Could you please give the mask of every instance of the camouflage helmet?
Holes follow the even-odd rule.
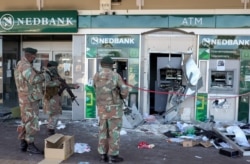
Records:
[[[106,56],[102,58],[101,62],[102,66],[103,64],[106,65],[111,65],[115,64],[115,63],[110,56]]]
[[[47,65],[47,67],[57,67],[58,65],[59,64],[55,61],[49,61]]]
[[[34,54],[34,56],[37,52],[37,49],[32,48],[30,47],[26,47],[28,48],[23,48],[23,51],[26,53],[30,54]]]
[[[116,63],[115,62],[110,56],[104,56],[101,61],[101,66],[104,67],[108,68],[112,68],[112,65]]]

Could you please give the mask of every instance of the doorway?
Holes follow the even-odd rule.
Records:
[[[150,82],[149,86],[151,91],[155,91],[154,92],[150,92],[150,114],[161,114],[165,112],[168,104],[168,96],[169,96],[167,93],[174,89],[175,84],[176,86],[176,82],[181,83],[179,79],[181,79],[181,77],[176,77],[182,75],[180,72],[181,72],[182,55],[181,54],[177,54],[155,53],[150,53]],[[173,73],[171,76],[173,77],[167,77],[169,72]],[[163,94],[163,92],[166,92],[166,94]]]
[[[1,87],[3,87],[2,89],[1,100],[2,98],[3,108],[9,109],[18,106],[18,96],[16,87],[15,83],[14,74],[14,69],[16,66],[18,59],[19,61],[20,46],[19,48],[20,42],[20,37],[18,36],[13,36],[3,36],[3,55],[2,60],[3,60],[1,65],[2,69],[1,68],[2,74],[2,78],[3,82]]]
[[[65,79],[66,83],[70,84],[72,83],[72,79],[73,73],[72,74],[73,65],[72,67],[73,62],[72,57],[72,42],[65,42],[67,41],[61,42],[57,42],[55,41],[51,42],[47,41],[49,42],[23,42],[23,47],[32,47],[37,49],[38,50],[36,59],[35,60],[33,64],[36,69],[41,71],[43,67],[46,67],[48,62],[52,60],[58,62],[58,72],[62,79]],[[65,110],[72,110],[72,103],[70,95],[68,94],[66,90],[64,90],[64,91],[61,98],[62,98],[62,109]],[[41,102],[40,108],[42,107],[42,103]]]

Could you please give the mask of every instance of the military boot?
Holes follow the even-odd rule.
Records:
[[[43,151],[41,151],[36,147],[34,143],[29,143],[27,148],[27,152],[31,153],[32,154],[43,154]]]
[[[55,130],[53,129],[48,129],[47,133],[49,137],[50,136],[55,134]]]
[[[20,149],[22,152],[26,152],[27,151],[28,143],[27,144],[26,140],[22,139],[20,145]]]
[[[107,154],[101,154],[100,158],[100,162],[104,163],[102,162],[108,162],[108,158]]]
[[[118,156],[118,155],[114,156],[109,156],[109,157],[108,163],[116,163],[124,161],[124,159],[123,158]]]

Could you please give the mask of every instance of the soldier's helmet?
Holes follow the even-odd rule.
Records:
[[[102,66],[108,66],[109,67],[113,65],[114,64],[115,64],[114,60],[109,56],[106,56],[102,58],[101,63]]]
[[[37,49],[32,48],[30,47],[26,47],[28,48],[23,48],[23,51],[26,53],[30,54],[34,54],[34,56],[37,52]]]
[[[55,61],[49,61],[47,65],[47,67],[57,67],[58,65],[59,64]]]

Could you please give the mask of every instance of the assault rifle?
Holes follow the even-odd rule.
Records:
[[[71,90],[70,86],[66,83],[65,79],[63,79],[60,77],[58,77],[58,79],[61,83],[61,88],[58,92],[59,96],[61,96],[61,95],[65,89],[66,89],[66,90],[70,96],[72,101],[73,102],[74,100],[79,107],[79,104],[77,100],[76,101],[76,97]]]
[[[65,89],[66,89],[66,90],[70,96],[73,103],[74,100],[79,107],[79,104],[77,100],[76,101],[76,97],[71,90],[70,86],[67,84],[65,79],[61,78],[61,77],[58,73],[56,69],[48,70],[47,68],[46,72],[52,77],[52,76],[57,78],[61,83],[61,87],[58,92],[58,93],[60,97]]]

